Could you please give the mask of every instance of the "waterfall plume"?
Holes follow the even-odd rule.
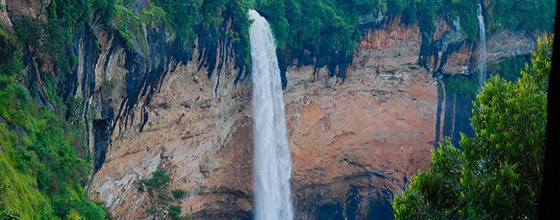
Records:
[[[480,3],[478,4],[477,15],[479,23],[479,35],[480,39],[479,58],[478,62],[480,74],[479,77],[479,89],[482,89],[487,78],[486,73],[487,57],[486,59],[487,54],[486,47],[486,33],[484,20],[482,8],[482,6]]]
[[[253,22],[249,29],[251,49],[253,90],[252,104],[253,108],[254,134],[254,147],[255,205],[254,214],[256,220],[293,220],[293,215],[290,186],[291,166],[291,161],[287,135],[283,96],[275,42],[270,26],[267,21],[254,10],[249,10],[249,15]]]

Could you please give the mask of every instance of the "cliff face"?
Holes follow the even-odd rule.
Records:
[[[426,170],[431,151],[436,143],[436,128],[449,118],[438,122],[438,99],[444,98],[433,75],[439,68],[446,73],[459,73],[477,69],[471,58],[476,45],[460,39],[444,42],[446,35],[453,31],[444,19],[434,35],[434,41],[456,45],[452,51],[434,47],[426,62],[427,69],[417,64],[422,47],[422,34],[416,25],[403,25],[396,19],[377,28],[365,31],[346,74],[346,79],[328,78],[328,67],[290,66],[286,73],[288,85],[284,93],[290,145],[293,162],[292,189],[297,219],[315,219],[324,215],[344,216],[350,219],[388,218],[392,216],[391,202],[394,194],[401,193],[409,179],[419,170]],[[208,69],[206,59],[199,59],[204,52],[195,44],[191,59],[183,62],[173,61],[173,57],[163,65],[164,74],[143,92],[153,95],[139,95],[126,116],[98,117],[92,123],[90,149],[105,157],[88,188],[89,196],[106,202],[118,218],[133,219],[142,216],[143,206],[147,198],[139,193],[135,183],[159,168],[171,172],[173,189],[185,189],[190,193],[181,207],[196,219],[250,219],[252,210],[252,136],[251,87],[250,79],[234,83],[239,70],[234,68],[233,53],[223,53],[231,50],[231,45],[221,43],[215,55],[217,62],[212,68],[215,74],[207,78]],[[130,70],[125,63],[130,54],[110,40],[102,42],[102,49],[94,66],[96,88],[109,78],[116,87],[104,96],[114,104],[108,104],[114,109],[125,109]],[[524,54],[534,47],[535,39],[509,31],[510,35],[528,42],[521,45],[503,45],[500,37],[489,38],[489,51],[501,59],[517,54]],[[114,128],[109,136],[95,135],[100,127],[113,124]],[[92,113],[104,112],[92,106],[101,106],[91,99]],[[106,145],[100,145],[99,137],[106,138]],[[446,62],[442,63],[442,56],[446,56]]]
[[[308,66],[290,68],[287,72],[288,86],[285,91],[286,112],[293,162],[292,180],[297,219],[317,218],[321,211],[335,207],[346,216],[366,217],[379,214],[390,215],[390,203],[393,193],[400,193],[409,177],[419,169],[425,169],[433,146],[437,95],[435,82],[430,74],[415,64],[420,42],[418,27],[390,24],[372,33],[380,37],[371,38],[365,35],[350,68],[346,82],[327,77],[327,69]],[[148,103],[141,96],[126,117],[116,117],[113,130],[106,147],[105,160],[100,169],[94,176],[88,190],[91,196],[107,202],[117,217],[136,218],[141,216],[145,197],[136,190],[135,181],[147,177],[159,167],[172,173],[172,188],[186,189],[190,194],[181,207],[198,219],[229,218],[250,218],[252,210],[252,115],[250,101],[250,78],[234,86],[236,72],[228,58],[220,60],[212,77],[205,79],[208,72],[196,48],[191,59],[187,64],[181,62],[162,77]],[[126,55],[124,51],[111,53],[102,51],[94,69],[111,71],[96,71],[95,79],[112,80],[115,85],[126,85],[125,80],[128,70],[122,68]],[[113,98],[113,103],[122,103],[119,98],[126,88],[117,86],[105,96]],[[101,141],[91,134],[90,150],[102,153],[97,146]],[[97,129],[95,124],[102,124],[103,117],[97,116],[90,128]],[[101,45],[112,44],[107,40]]]
[[[285,94],[288,127],[293,159],[293,170],[292,179],[297,219],[316,219],[320,216],[344,216],[350,219],[364,219],[391,218],[392,214],[391,202],[393,194],[402,192],[409,178],[420,169],[425,169],[430,157],[430,151],[433,147],[437,96],[436,83],[428,72],[416,64],[421,39],[419,29],[414,26],[406,26],[396,23],[390,23],[377,30],[367,32],[362,39],[347,73],[346,81],[342,84],[333,82],[337,79],[328,79],[324,68],[317,69],[316,80],[312,82],[313,67],[292,68],[287,74],[289,84]]]
[[[209,80],[206,75],[208,71],[200,57],[199,50],[195,50],[191,61],[187,63],[179,63],[173,68],[153,87],[147,89],[155,93],[150,97],[140,96],[126,117],[116,119],[115,126],[106,149],[104,163],[100,165],[100,169],[94,176],[88,190],[93,198],[106,201],[113,211],[115,216],[134,219],[142,216],[142,205],[146,198],[139,193],[135,184],[137,180],[147,177],[158,168],[171,172],[173,189],[180,188],[190,192],[186,202],[182,204],[183,210],[202,218],[235,216],[242,217],[250,217],[252,194],[251,164],[252,158],[252,126],[250,104],[250,85],[247,80],[235,86],[234,83],[237,72],[233,67],[231,57],[220,60],[221,70],[217,70]],[[113,55],[105,63],[114,63],[118,66],[119,61],[125,58]],[[114,72],[117,86],[119,77],[126,75],[127,70],[120,72]]]
[[[184,46],[169,38],[162,29],[145,29],[146,49],[129,49],[119,36],[95,19],[72,37],[72,49],[77,55],[77,63],[64,90],[66,96],[80,99],[85,110],[83,115],[88,131],[88,147],[94,158],[94,172],[86,189],[90,198],[106,202],[117,219],[137,219],[144,216],[144,204],[148,198],[137,190],[136,181],[149,177],[154,170],[162,169],[171,174],[171,188],[190,192],[180,207],[196,219],[250,219],[253,207],[252,164],[253,135],[251,102],[251,78],[238,66],[238,51],[226,34],[216,31],[200,32],[196,43]],[[390,21],[378,20],[378,27],[364,29],[351,63],[329,63],[336,70],[344,70],[346,78],[328,77],[333,69],[326,66],[297,65],[295,60],[286,70],[287,88],[283,91],[292,161],[292,189],[296,219],[317,219],[320,215],[362,219],[392,218],[391,202],[394,195],[401,193],[407,183],[418,170],[426,170],[432,150],[441,136],[458,133],[468,117],[454,112],[463,106],[444,91],[440,75],[465,74],[476,71],[476,42],[467,41],[455,22],[439,18],[432,34],[422,33],[417,25],[405,25],[396,17]],[[536,46],[536,34],[504,30],[489,36],[488,44],[489,62],[498,62],[510,57],[527,54]],[[37,1],[5,1],[10,17],[20,14],[40,18],[46,1],[38,5],[30,4]],[[7,25],[10,19],[2,12],[0,17]]]

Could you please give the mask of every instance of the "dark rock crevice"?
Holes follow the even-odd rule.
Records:
[[[109,120],[105,119],[106,120],[92,120],[92,124],[94,132],[94,146],[93,150],[94,162],[94,173],[100,170],[106,158],[107,148],[110,143],[111,129],[111,125]]]

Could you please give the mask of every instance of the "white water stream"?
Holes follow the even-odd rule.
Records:
[[[480,5],[479,3],[477,11],[477,15],[479,23],[480,48],[479,53],[479,63],[478,61],[480,73],[479,80],[479,88],[482,89],[486,80],[487,76],[486,75],[486,69],[487,61],[486,56],[487,58],[486,43],[486,33],[484,20],[481,3]]]
[[[270,26],[267,21],[254,10],[249,10],[249,15],[253,22],[249,29],[251,49],[253,90],[252,105],[253,105],[254,137],[255,205],[254,214],[256,220],[293,220],[293,215],[290,186],[291,165],[290,153],[287,138],[283,96],[275,42]]]

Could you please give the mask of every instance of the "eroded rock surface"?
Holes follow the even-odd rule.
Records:
[[[145,48],[129,48],[123,38],[94,18],[82,29],[73,31],[71,50],[76,54],[77,63],[69,77],[71,82],[65,86],[65,97],[78,98],[85,110],[83,117],[88,128],[88,147],[94,158],[94,171],[87,188],[89,198],[106,202],[116,219],[138,219],[144,216],[144,205],[148,198],[137,190],[137,181],[148,177],[158,168],[171,174],[171,188],[189,191],[180,207],[195,219],[251,219],[253,207],[253,183],[252,170],[253,134],[251,100],[251,80],[239,66],[234,47],[225,34],[211,28],[208,33],[199,30],[197,43],[182,47],[160,28],[144,29]],[[321,66],[299,65],[297,60],[285,62],[287,86],[284,91],[285,108],[292,161],[292,191],[296,219],[316,219],[320,216],[331,216],[349,219],[365,219],[392,218],[392,196],[402,193],[407,183],[418,170],[426,170],[431,151],[440,137],[457,133],[454,129],[456,98],[445,93],[440,79],[442,75],[469,74],[476,71],[477,42],[468,42],[456,20],[439,18],[432,33],[422,33],[417,25],[404,25],[398,16],[388,21],[383,13],[374,12],[360,17],[359,23],[362,33],[352,60],[320,60]],[[496,63],[515,56],[527,54],[536,47],[536,33],[502,30],[488,37],[488,63]],[[13,19],[23,16],[45,20],[44,12],[51,0],[1,0],[0,21],[10,32]],[[52,62],[33,62],[25,71],[35,74],[54,72]],[[45,98],[42,105],[52,106]]]
[[[44,17],[44,12],[51,2],[51,0],[5,0],[6,3],[2,2],[6,9],[10,15],[10,17],[19,16],[26,16],[33,19],[41,19],[46,20],[46,17]]]
[[[419,170],[426,170],[436,138],[438,102],[442,95],[438,90],[438,80],[433,76],[438,69],[450,74],[473,70],[476,66],[471,58],[474,45],[460,39],[457,29],[443,21],[436,28],[433,40],[443,45],[454,45],[449,50],[436,47],[427,59],[426,68],[418,64],[423,38],[418,26],[394,21],[383,23],[381,27],[365,31],[345,74],[346,78],[328,77],[329,67],[289,66],[286,75],[288,83],[284,93],[285,107],[292,160],[292,188],[296,219],[315,219],[322,215],[341,216],[350,219],[388,218],[392,216],[391,202],[395,194],[400,194],[412,176]],[[108,136],[96,136],[97,127],[95,123],[90,126],[90,149],[104,156],[88,187],[88,195],[94,199],[105,201],[118,219],[137,219],[143,216],[144,204],[148,198],[137,191],[136,182],[147,177],[158,168],[171,173],[171,189],[184,189],[190,192],[180,207],[195,219],[250,219],[253,208],[252,148],[253,141],[250,79],[235,82],[239,69],[235,68],[229,45],[218,45],[217,65],[207,65],[206,59],[200,59],[201,47],[195,47],[189,60],[178,60],[164,56],[161,75],[131,102],[129,94],[133,85],[143,82],[127,63],[131,52],[120,46],[110,34],[95,33],[101,44],[101,49],[91,68],[95,70],[94,90],[76,89],[88,98],[88,107],[98,126],[111,125],[112,129]],[[503,55],[523,53],[533,41],[529,40],[520,47],[513,45],[509,50],[518,52]],[[104,87],[105,79],[116,85],[110,91]],[[500,49],[489,45],[489,53],[499,53]],[[79,63],[88,63],[86,54],[79,57]],[[107,143],[97,147],[101,137]],[[446,56],[445,63],[435,57],[435,53],[440,58]],[[78,78],[87,77],[86,70]],[[95,93],[105,97],[96,99]],[[208,71],[215,73],[208,78]],[[129,109],[125,115],[121,109]]]

